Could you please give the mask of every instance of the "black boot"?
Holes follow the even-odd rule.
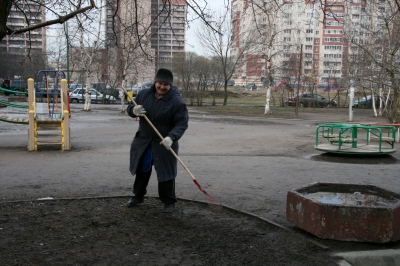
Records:
[[[144,198],[140,198],[132,197],[127,203],[127,207],[135,207],[139,205],[144,202]]]
[[[174,211],[175,207],[175,203],[177,202],[175,192],[175,179],[167,181],[158,183],[158,188],[159,196],[161,200],[164,204],[164,207],[163,212],[170,213]]]
[[[143,172],[137,171],[135,181],[133,187],[133,193],[135,196],[128,201],[127,204],[128,207],[134,207],[144,202],[144,197],[147,192],[147,187],[151,174],[152,170],[150,169],[151,170],[147,172]]]

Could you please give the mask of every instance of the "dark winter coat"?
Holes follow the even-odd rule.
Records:
[[[181,97],[177,87],[172,87],[162,98],[157,99],[155,95],[156,92],[154,84],[150,89],[142,89],[135,98],[135,102],[144,107],[147,116],[151,122],[164,138],[170,136],[173,141],[172,148],[178,155],[179,145],[178,141],[188,127],[188,111],[186,105]],[[131,144],[130,155],[130,170],[133,176],[136,174],[140,158],[148,145],[151,145],[153,150],[153,160],[155,169],[157,173],[158,181],[162,182],[174,179],[177,175],[177,161],[170,151],[159,143],[162,141],[145,119],[140,117],[138,129]],[[134,104],[130,104],[127,108],[128,115],[134,118],[136,117],[133,113]]]

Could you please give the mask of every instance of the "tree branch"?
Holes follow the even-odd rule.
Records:
[[[78,14],[86,12],[86,11],[96,7],[96,6],[93,0],[90,0],[91,4],[92,5],[77,10],[68,14],[64,16],[61,16],[57,19],[46,21],[45,22],[33,25],[23,28],[15,30],[14,30],[7,26],[7,35],[21,34],[22,33],[31,31],[40,28],[55,24],[62,24],[66,21],[74,17]]]

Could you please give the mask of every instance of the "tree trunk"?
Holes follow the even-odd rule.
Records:
[[[264,114],[266,114],[270,113],[270,106],[271,90],[271,86],[269,86],[267,90],[266,97],[266,103],[265,110]]]

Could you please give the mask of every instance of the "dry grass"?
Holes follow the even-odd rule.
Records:
[[[258,91],[247,91],[241,88],[235,87],[228,87],[228,104],[259,105],[265,106],[266,98],[266,89],[263,88]],[[338,93],[337,91],[326,92],[324,91],[318,91],[317,93],[325,97],[325,98],[332,99],[340,103],[340,107],[348,107],[348,96],[346,91],[342,91]],[[296,92],[285,91],[281,92],[275,92],[271,93],[270,105],[277,107],[282,106],[285,99],[290,96],[293,96]],[[203,104],[207,105],[212,103],[213,96],[215,95],[216,100],[216,104],[223,104],[224,94],[223,90],[215,92],[211,91],[200,92],[203,98]],[[362,99],[363,95],[357,95],[354,96]],[[195,101],[193,105],[198,105]]]
[[[345,100],[347,96],[346,92],[341,92],[340,97],[341,107],[333,108],[316,108],[311,107],[299,108],[296,115],[294,107],[285,107],[280,104],[282,100],[289,96],[287,92],[283,94],[277,93],[272,93],[270,109],[272,111],[268,114],[264,114],[265,109],[266,91],[265,89],[258,91],[241,91],[230,88],[226,107],[223,105],[224,95],[222,91],[218,92],[215,99],[216,104],[212,105],[213,96],[209,93],[203,95],[202,104],[200,107],[196,102],[191,103],[186,97],[186,102],[191,110],[207,113],[209,115],[239,116],[276,118],[291,119],[295,118],[306,119],[316,119],[317,117],[325,121],[335,121],[339,118],[341,122],[345,122],[349,115],[349,109]],[[354,117],[360,121],[362,116],[365,121],[385,121],[386,117],[374,117],[372,109],[357,108],[354,111]],[[323,92],[317,92],[328,98],[337,100],[337,92],[333,93]]]

